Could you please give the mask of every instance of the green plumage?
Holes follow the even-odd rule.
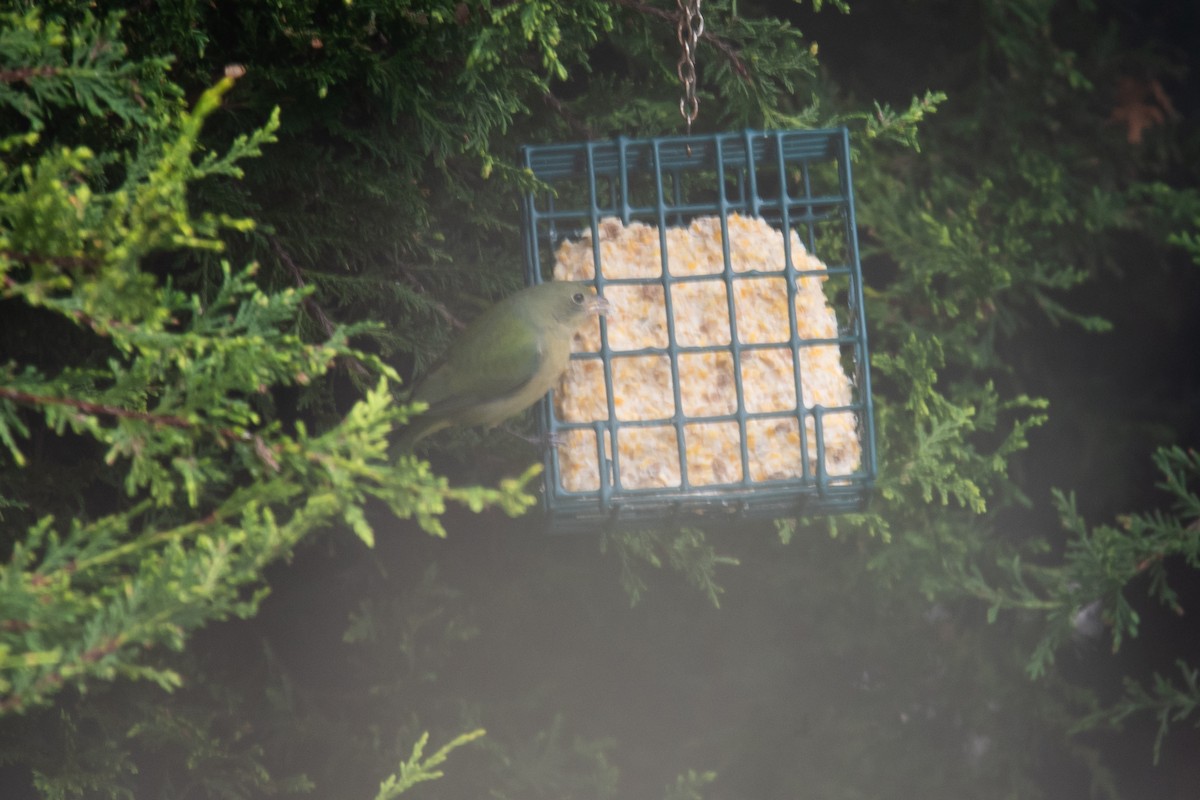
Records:
[[[518,291],[490,308],[469,325],[413,389],[410,399],[427,403],[429,408],[412,422],[399,441],[402,451],[410,450],[420,439],[451,425],[495,425],[529,407],[549,391],[568,365],[572,335],[593,315],[606,312],[608,305],[588,284],[576,282],[550,282]]]

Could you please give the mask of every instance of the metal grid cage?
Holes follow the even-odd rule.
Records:
[[[522,148],[523,163],[543,185],[522,198],[527,282],[535,285],[553,276],[590,279],[615,310],[577,337],[565,382],[538,406],[539,429],[560,443],[547,449],[544,504],[552,530],[581,530],[669,521],[691,524],[850,511],[863,507],[876,474],[873,413],[847,130],[843,129],[736,133],[530,146]],[[762,374],[772,375],[778,385],[764,389]],[[641,410],[629,411],[628,397],[640,398]],[[572,257],[579,273],[563,274]],[[629,336],[631,325],[647,335]]]

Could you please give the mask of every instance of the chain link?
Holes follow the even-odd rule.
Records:
[[[700,10],[701,0],[676,0],[679,9],[678,38],[681,49],[681,56],[677,65],[677,73],[683,87],[683,94],[680,101],[680,111],[686,123],[686,131],[690,136],[692,124],[698,114],[699,103],[696,90],[695,48],[704,30],[704,20]]]

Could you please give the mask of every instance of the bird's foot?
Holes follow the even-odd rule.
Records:
[[[566,438],[558,434],[550,433],[538,435],[530,435],[519,432],[505,426],[501,426],[500,429],[511,435],[516,437],[543,450],[560,446],[566,443]]]

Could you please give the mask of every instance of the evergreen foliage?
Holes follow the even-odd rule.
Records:
[[[410,758],[400,764],[398,772],[385,779],[381,784],[375,800],[391,800],[419,783],[440,778],[444,775],[437,768],[446,761],[449,752],[484,735],[484,729],[478,729],[457,737],[427,758],[422,759],[424,748],[428,741],[428,735],[424,733],[414,746]]]
[[[0,644],[0,710],[16,713],[49,701],[66,686],[85,690],[91,681],[119,677],[151,679],[165,688],[180,682],[175,672],[147,663],[144,653],[159,644],[181,649],[189,632],[213,619],[252,615],[262,596],[262,569],[290,552],[306,534],[340,520],[369,545],[375,534],[364,513],[368,502],[381,501],[399,517],[415,517],[430,534],[445,535],[437,518],[448,499],[474,506],[499,503],[515,514],[531,502],[514,481],[499,490],[453,489],[417,461],[389,462],[388,433],[407,418],[388,390],[396,372],[348,342],[363,326],[338,326],[321,343],[304,342],[291,330],[310,289],[260,290],[253,281],[254,266],[236,272],[223,261],[221,281],[208,296],[181,292],[170,277],[145,268],[156,253],[184,250],[223,251],[222,230],[250,230],[252,222],[215,212],[190,213],[188,184],[215,177],[240,178],[239,160],[257,155],[279,126],[276,114],[259,130],[235,138],[226,151],[197,154],[202,124],[235,83],[228,76],[200,96],[191,110],[159,108],[112,188],[104,188],[99,161],[89,148],[57,146],[27,157],[38,134],[10,136],[2,145],[9,157],[0,204],[3,300],[32,326],[73,325],[80,333],[69,352],[51,352],[45,362],[7,360],[0,389],[0,437],[15,468],[31,466],[26,450],[62,447],[111,494],[92,500],[61,486],[58,499],[6,494],[8,523],[31,519],[22,537],[8,542],[9,557],[0,574],[6,622]],[[318,382],[346,357],[369,366],[382,377],[336,424],[312,433],[300,419],[292,431],[263,412],[254,399],[277,388]],[[50,65],[48,74],[18,80],[73,86],[81,109],[96,114],[131,106],[132,66],[73,57],[69,63],[90,63],[82,90],[73,73]],[[70,39],[73,49],[118,50],[112,26],[85,17]],[[32,13],[8,23],[56,42],[68,38]],[[53,107],[71,100],[64,86],[47,85],[30,96]],[[36,129],[42,117],[12,103]],[[12,59],[32,49],[15,36]],[[110,482],[106,472],[115,465],[124,479]]]
[[[1130,337],[1130,316],[1102,299],[1126,288],[1181,330],[1195,313],[1179,290],[1200,263],[1200,138],[1178,77],[1196,56],[1136,39],[1154,28],[1121,2],[1113,10],[1057,0],[914,2],[879,10],[836,1],[707,0],[699,66],[700,130],[848,125],[852,130],[875,386],[881,477],[868,512],[722,535],[697,528],[620,533],[568,543],[520,535],[535,524],[504,522],[533,505],[533,452],[500,452],[498,434],[439,436],[433,462],[388,454],[389,437],[410,415],[396,389],[435,358],[458,325],[520,280],[517,192],[532,179],[514,166],[519,143],[679,131],[676,7],[665,0],[344,0],[223,3],[13,2],[0,16],[0,577],[0,769],[43,797],[575,797],[1135,797],[1140,773],[1111,759],[1113,749],[1136,751],[1186,775],[1170,749],[1200,719],[1195,650],[1174,642],[1151,653],[1146,631],[1183,623],[1200,565],[1200,471],[1192,402],[1160,391],[1130,424],[1105,396],[1086,406],[1062,384],[1058,343]],[[1088,448],[1047,477],[1038,460],[1075,434]],[[677,742],[643,715],[667,707],[681,720]],[[1097,500],[1096,463],[1128,492]]]

